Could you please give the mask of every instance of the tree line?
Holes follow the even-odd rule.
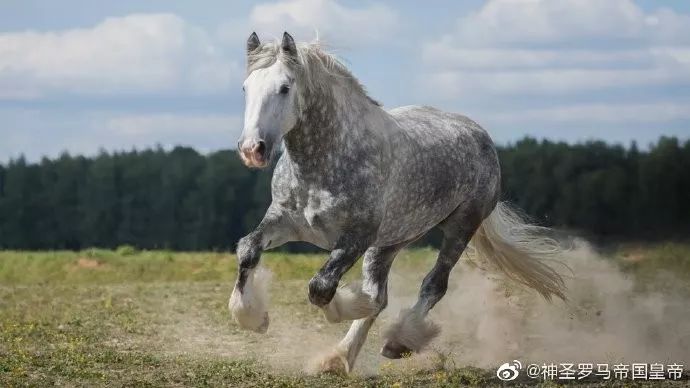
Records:
[[[46,158],[36,163],[29,163],[22,157],[0,165],[0,249],[82,249],[90,247],[113,248],[124,244],[144,249],[199,250],[232,250],[237,241],[257,224],[270,202],[270,171],[249,170],[243,166],[234,151],[220,151],[204,155],[186,147],[178,147],[168,151],[160,148],[141,151],[103,152],[94,157],[74,156],[65,153],[55,159]],[[541,224],[571,229],[591,236],[637,239],[677,239],[686,237],[690,231],[690,141],[681,142],[676,138],[663,137],[647,149],[641,151],[634,143],[628,147],[596,141],[574,144],[528,138],[499,148],[503,180],[503,199],[514,203]],[[432,236],[420,242],[426,244],[436,242]],[[303,244],[291,249],[304,249]]]

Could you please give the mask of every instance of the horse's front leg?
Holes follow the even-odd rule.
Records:
[[[325,355],[318,366],[321,372],[350,372],[365,341],[369,331],[380,311],[387,306],[387,291],[388,275],[395,256],[407,243],[402,243],[396,245],[382,248],[376,247],[370,247],[364,255],[362,268],[363,280],[361,287],[362,292],[367,294],[375,304],[376,308],[372,314],[364,318],[354,320],[346,335],[330,354]]]
[[[237,280],[229,301],[229,307],[235,320],[240,327],[262,333],[266,332],[269,324],[268,309],[268,273],[257,268],[263,250],[279,246],[288,241],[294,240],[296,236],[293,228],[285,214],[277,209],[270,208],[257,228],[239,241],[237,247],[238,271]]]
[[[338,289],[339,282],[342,277],[366,250],[372,241],[372,234],[355,233],[341,237],[324,265],[309,282],[309,299],[311,303],[321,308],[329,321],[334,322],[357,319],[369,316],[377,309],[377,302],[361,290],[361,285],[357,284],[352,287]]]

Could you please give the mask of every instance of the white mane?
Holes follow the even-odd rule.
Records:
[[[247,55],[247,75],[255,70],[268,67],[275,63],[279,57],[292,69],[299,79],[300,83],[306,87],[309,92],[318,95],[323,95],[333,83],[337,82],[362,95],[375,105],[380,106],[378,102],[369,96],[365,88],[338,58],[322,49],[322,43],[318,41],[309,43],[297,43],[297,58],[280,53],[280,42],[275,41],[262,44]]]

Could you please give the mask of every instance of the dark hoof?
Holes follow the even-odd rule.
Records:
[[[270,323],[268,312],[266,312],[264,316],[264,318],[262,324],[255,330],[257,333],[264,334],[267,332],[269,325],[269,321]]]
[[[333,298],[337,290],[338,282],[331,279],[321,277],[317,275],[310,280],[308,287],[309,291],[309,301],[313,304],[320,307],[328,305]]]
[[[391,342],[386,342],[380,351],[381,355],[387,358],[392,359],[399,359],[408,357],[412,354],[412,350],[403,345],[397,343]]]

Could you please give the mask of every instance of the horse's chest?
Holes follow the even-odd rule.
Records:
[[[328,222],[335,217],[338,201],[336,196],[326,190],[310,189],[303,198],[301,205],[301,212],[308,226],[314,229],[325,229]]]
[[[339,205],[342,201],[336,196],[324,189],[310,189],[293,193],[292,199],[294,207],[292,211],[295,216],[301,239],[315,244],[322,247],[329,247],[337,235],[338,215],[338,211]]]

